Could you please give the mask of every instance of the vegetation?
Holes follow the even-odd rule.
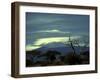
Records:
[[[43,53],[40,51],[36,50],[30,51],[26,51],[26,67],[42,66],[49,66],[64,65],[76,65],[89,64],[89,51],[81,50],[80,45],[78,40],[71,40],[71,38],[69,35],[69,44],[68,42],[66,43],[64,42],[65,45],[69,45],[71,48],[73,50],[67,53],[64,53],[67,55],[63,55],[59,52],[54,50],[49,50],[44,53]],[[75,45],[79,47],[80,48],[80,52],[78,54],[77,51],[75,49]],[[88,46],[85,44],[84,47],[85,48]],[[28,58],[29,55],[30,55],[32,56]]]
[[[80,53],[81,54],[76,54],[72,52],[68,53],[64,56],[62,56],[59,52],[53,51],[49,51],[44,54],[40,56],[37,56],[37,58],[41,59],[39,60],[38,60],[35,62],[31,60],[27,59],[26,61],[26,65],[27,67],[36,66],[46,66],[55,65],[53,66],[60,65],[72,65],[85,64],[89,64],[89,52],[88,51]],[[42,61],[41,57],[42,58],[45,57]]]

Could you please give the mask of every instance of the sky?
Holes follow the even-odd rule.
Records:
[[[73,40],[75,39],[80,40],[80,44],[83,44],[84,46],[84,42],[82,41],[87,40],[88,42],[89,38],[89,15],[83,15],[65,14],[45,13],[38,13],[30,12],[26,12],[26,50],[33,50],[38,48],[49,43],[56,42],[67,42],[69,39],[69,34]]]

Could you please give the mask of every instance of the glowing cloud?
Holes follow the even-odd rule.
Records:
[[[58,42],[67,42],[69,39],[69,37],[53,37],[51,38],[45,38],[39,39],[32,44],[26,46],[26,50],[31,50],[39,48],[43,45],[45,45],[49,43]],[[74,36],[76,37],[71,37],[72,40],[75,39],[81,38],[78,36]]]
[[[48,38],[38,39],[35,43],[34,41],[34,45],[35,45],[48,44],[48,43],[57,42],[62,42],[66,40],[67,41],[68,41],[68,37],[51,37],[53,38]]]
[[[51,30],[43,30],[31,32],[27,32],[28,34],[37,33],[60,33],[64,34],[67,33],[67,34],[71,32],[65,32],[55,29]]]
[[[26,46],[26,51],[29,51],[40,48],[40,46],[34,46],[30,44]]]
[[[62,31],[58,30],[53,29],[55,30],[50,30],[38,31],[36,32],[60,32]]]

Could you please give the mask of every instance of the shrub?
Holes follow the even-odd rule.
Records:
[[[79,55],[77,54],[75,54],[71,52],[72,53],[68,53],[65,57],[64,60],[65,64],[71,65],[80,64],[82,63]]]

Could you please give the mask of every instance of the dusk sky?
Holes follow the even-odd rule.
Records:
[[[55,42],[61,42],[68,41],[69,37],[68,39],[69,34],[71,37],[71,39],[78,39],[82,42],[80,43],[83,44],[82,41],[84,39],[89,40],[89,15],[79,15],[65,14],[61,14],[45,13],[35,13],[27,12],[26,15],[26,50],[31,50],[36,49],[40,47],[41,47],[41,45],[50,43]]]

